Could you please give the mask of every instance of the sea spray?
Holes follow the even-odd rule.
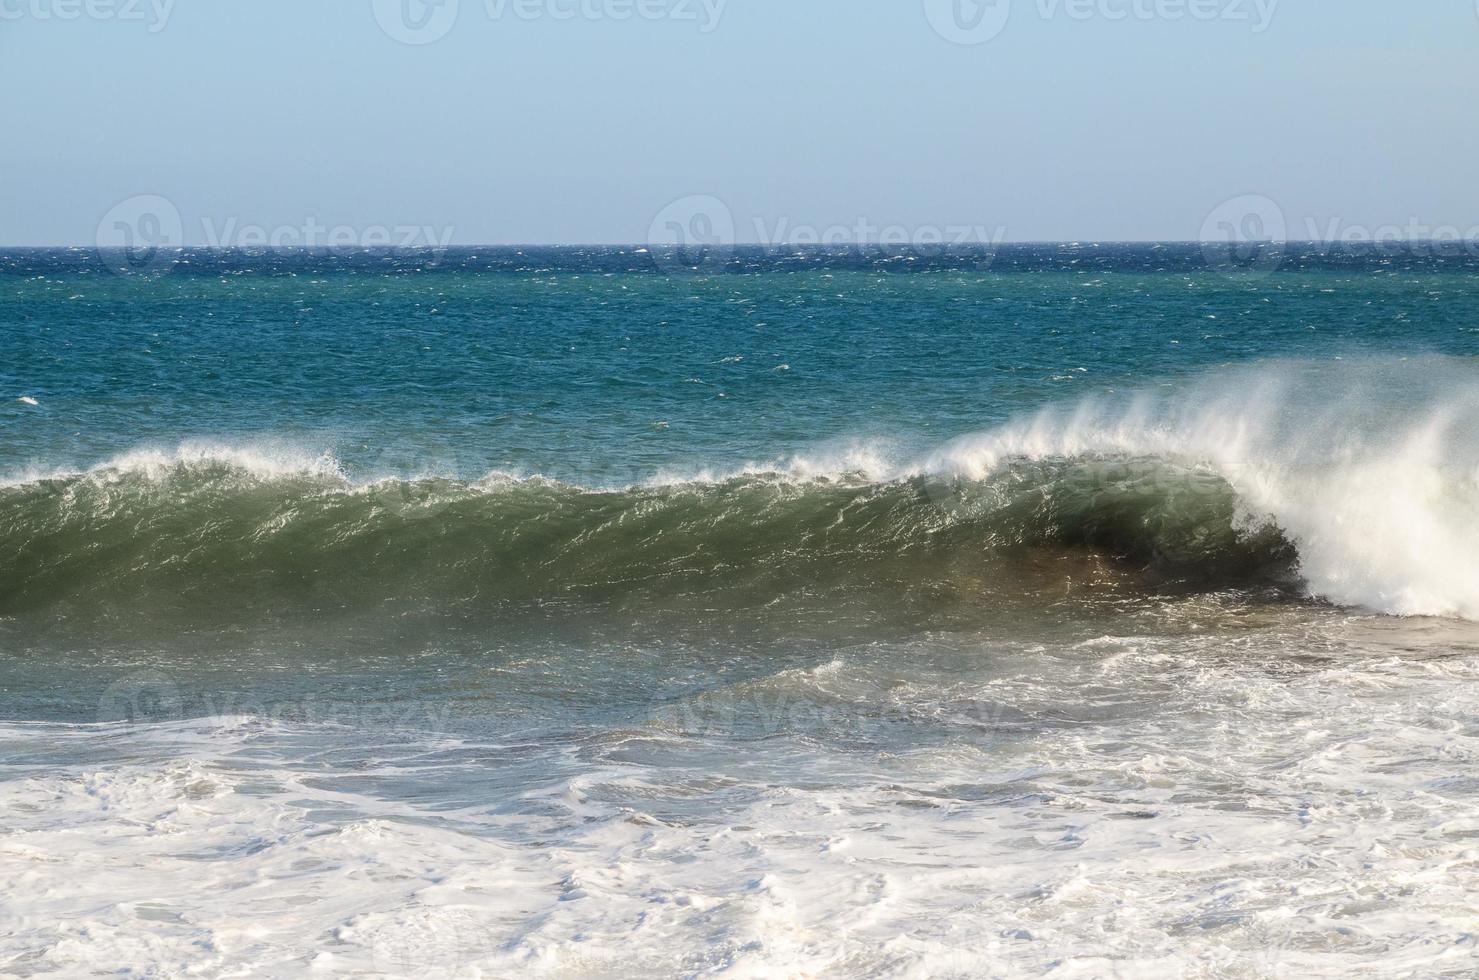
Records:
[[[1437,358],[1371,360],[1330,364],[1270,363],[1210,376],[1201,384],[1171,397],[1142,392],[1051,407],[999,429],[962,439],[928,456],[917,469],[978,480],[1014,461],[1081,458],[1106,455],[1149,457],[1215,471],[1237,496],[1241,522],[1276,524],[1300,554],[1299,567],[1311,593],[1332,601],[1396,614],[1479,617],[1479,442],[1479,368],[1466,362]]]

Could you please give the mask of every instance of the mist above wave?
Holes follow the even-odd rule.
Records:
[[[1056,406],[1001,429],[961,439],[931,454],[919,468],[978,480],[1012,459],[1074,458],[1098,453],[1191,461],[1224,479],[1238,498],[1241,518],[1274,522],[1299,550],[1299,569],[1311,593],[1331,601],[1405,615],[1479,617],[1479,451],[1479,360],[1434,358],[1264,365],[1209,378],[1189,392],[1169,398],[1146,392]]]
[[[142,447],[83,471],[19,473],[0,490],[0,507],[10,554],[0,608],[106,589],[302,594],[305,590],[345,602],[412,592],[467,600],[582,592],[608,596],[646,590],[773,593],[811,582],[883,575],[927,584],[941,570],[993,550],[1032,545],[1095,549],[1131,563],[1217,577],[1296,568],[1311,596],[1398,615],[1479,616],[1479,367],[1462,358],[1327,363],[1272,363],[1208,376],[1193,386],[1101,395],[1054,406],[911,457],[895,445],[862,439],[741,468],[673,470],[632,486],[581,486],[518,473],[385,479],[353,478],[331,455],[282,446],[187,443],[170,450]]]

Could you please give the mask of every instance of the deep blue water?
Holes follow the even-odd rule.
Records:
[[[113,263],[83,250],[0,252],[0,470],[87,466],[145,444],[169,448],[192,438],[233,444],[266,439],[330,454],[358,475],[436,473],[472,477],[494,468],[602,483],[644,478],[664,469],[722,468],[787,456],[835,439],[891,438],[910,445],[936,444],[1056,400],[1136,386],[1176,385],[1216,365],[1269,359],[1479,351],[1479,261],[1465,250],[1343,251],[1295,245],[1272,276],[1224,270],[1193,245],[1018,246],[968,255],[739,251],[713,275],[673,274],[633,248],[456,249],[446,254],[183,252],[154,275],[117,275]]]

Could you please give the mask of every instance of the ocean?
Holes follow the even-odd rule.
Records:
[[[0,974],[9,976],[828,977],[1472,977],[1479,968],[1479,623],[1479,257],[1463,245],[1282,246],[1222,257],[1194,244],[1071,244],[963,248],[736,248],[698,255],[635,247],[324,251],[0,251]]]

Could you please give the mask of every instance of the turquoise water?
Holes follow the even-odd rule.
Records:
[[[0,972],[58,976],[87,969],[291,976],[313,969],[381,975],[1012,975],[1335,975],[1358,968],[1469,975],[1478,884],[1468,862],[1479,651],[1479,260],[1465,250],[1288,248],[1278,261],[1212,262],[1198,245],[1012,245],[988,252],[735,251],[692,271],[636,248],[487,249],[426,253],[170,253],[131,275],[116,256],[79,250],[0,252],[0,804]]]
[[[827,439],[873,436],[938,443],[1062,399],[1113,388],[1182,383],[1207,367],[1262,359],[1402,352],[1473,354],[1479,345],[1479,258],[1340,254],[1289,261],[1268,278],[1215,272],[1194,246],[1005,246],[984,271],[981,260],[913,263],[755,255],[721,276],[663,275],[631,250],[452,251],[430,266],[411,255],[352,257],[190,253],[161,277],[119,276],[87,253],[23,252],[0,256],[6,358],[0,384],[42,401],[37,410],[0,414],[2,467],[88,465],[142,444],[279,438],[331,453],[355,475],[434,473],[476,477],[495,467],[607,483],[643,478],[668,468],[728,467],[812,449]]]

